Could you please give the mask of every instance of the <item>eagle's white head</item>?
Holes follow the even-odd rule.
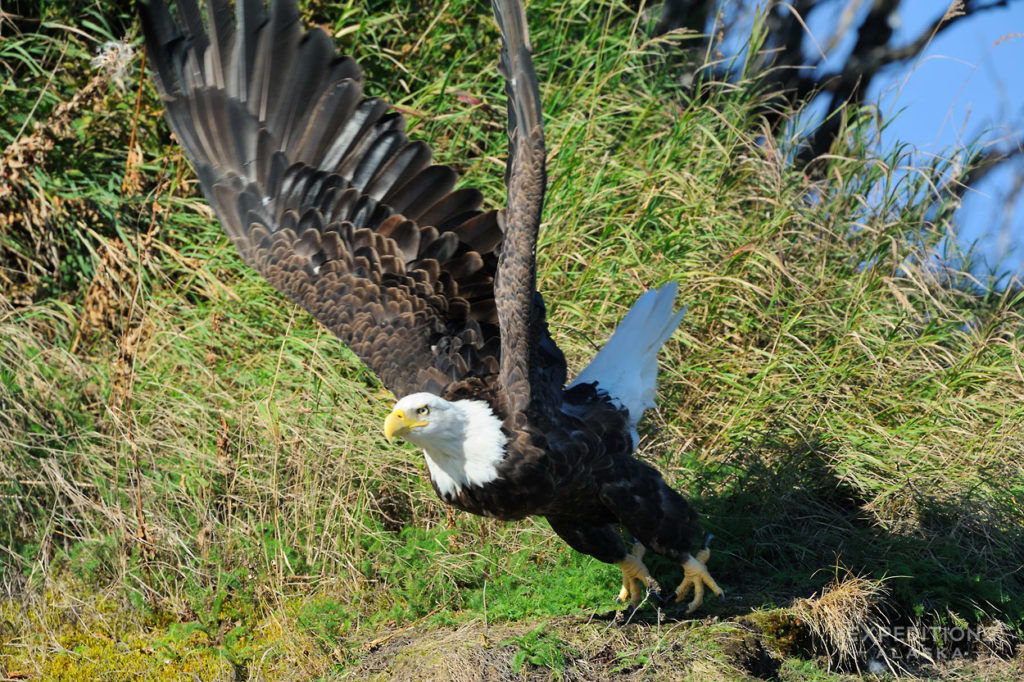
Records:
[[[443,498],[458,493],[465,487],[487,483],[497,477],[497,465],[504,456],[504,448],[507,439],[501,430],[501,422],[486,402],[473,400],[449,401],[436,395],[424,392],[408,395],[399,400],[385,421],[384,434],[389,441],[399,437],[423,448],[431,477]]]

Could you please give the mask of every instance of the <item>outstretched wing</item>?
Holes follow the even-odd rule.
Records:
[[[508,125],[510,148],[506,171],[507,205],[499,217],[503,224],[505,235],[495,286],[495,296],[501,333],[501,377],[512,411],[523,412],[537,401],[550,402],[564,382],[564,359],[547,334],[543,306],[535,295],[536,277],[536,245],[546,185],[545,150],[539,87],[533,63],[524,8],[519,0],[492,0],[493,11],[500,30],[503,44],[498,67],[505,78],[508,103]],[[562,381],[551,381],[552,375]]]
[[[449,167],[430,164],[431,151],[424,143],[407,141],[403,117],[382,100],[362,97],[362,72],[351,58],[336,55],[332,41],[322,30],[302,30],[294,0],[273,0],[268,13],[262,0],[238,0],[234,12],[227,0],[206,0],[205,15],[194,0],[177,0],[178,21],[162,0],[152,0],[140,7],[148,52],[169,123],[195,167],[204,192],[243,258],[272,284],[339,336],[398,396],[422,390],[443,394],[453,383],[473,377],[487,378],[499,372],[500,337],[493,284],[502,237],[495,212],[480,212],[481,194],[473,189],[453,190],[457,175]]]

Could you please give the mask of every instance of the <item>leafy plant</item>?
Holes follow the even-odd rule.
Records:
[[[564,643],[553,633],[542,626],[520,637],[499,643],[501,645],[514,644],[518,649],[512,661],[512,671],[517,674],[521,671],[524,664],[551,669],[557,679],[566,667],[566,653]]]

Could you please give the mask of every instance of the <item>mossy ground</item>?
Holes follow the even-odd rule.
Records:
[[[138,33],[128,6],[50,2],[0,44],[3,68],[0,185],[0,673],[36,679],[305,679],[368,675],[677,679],[833,679],[875,669],[961,679],[1020,677],[1024,548],[1024,298],[1019,287],[993,287],[935,259],[955,223],[955,198],[941,186],[959,167],[946,159],[905,173],[903,150],[878,149],[871,112],[850,112],[847,133],[817,177],[789,167],[801,118],[787,131],[768,130],[760,114],[771,101],[751,73],[737,84],[676,85],[687,59],[665,62],[663,49],[685,55],[685,36],[650,45],[629,10],[617,3],[535,0],[530,11],[548,132],[550,189],[539,251],[539,279],[555,336],[578,371],[644,287],[678,279],[688,317],[664,350],[658,410],[646,419],[640,453],[691,499],[715,538],[710,568],[729,595],[686,620],[675,608],[647,607],[628,625],[609,619],[618,571],[568,550],[541,520],[505,524],[449,512],[433,497],[417,452],[382,442],[378,428],[393,399],[332,335],[274,292],[240,261],[198,194],[192,174],[161,120],[159,103],[131,60],[126,91],[91,63],[98,43]],[[365,66],[369,88],[408,112],[411,132],[499,205],[506,146],[502,82],[493,68],[499,40],[485,4],[459,1],[400,13],[387,4],[350,1],[307,3],[303,16],[327,26]],[[663,586],[680,580],[680,567],[652,559],[650,566]]]
[[[8,602],[0,610],[5,640],[0,655],[7,679],[85,680],[276,679],[412,679],[487,680],[555,679],[832,680],[857,679],[869,672],[890,677],[884,658],[874,658],[836,669],[836,654],[819,647],[828,645],[789,609],[748,610],[743,614],[684,618],[675,609],[641,614],[626,623],[613,610],[565,609],[565,614],[539,619],[483,619],[479,612],[447,614],[440,620],[362,629],[353,623],[344,596],[291,597],[255,613],[252,601],[222,604],[215,617],[195,613],[191,622],[177,622],[167,613],[140,615],[74,583],[55,585],[27,610]],[[1018,680],[1024,672],[1024,656],[1004,650],[994,638],[975,650],[930,649],[933,660],[897,671],[953,679]]]

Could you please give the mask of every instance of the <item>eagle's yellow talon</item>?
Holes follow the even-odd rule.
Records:
[[[686,612],[688,614],[693,613],[702,604],[706,587],[720,597],[724,595],[724,591],[720,588],[708,572],[705,564],[710,555],[710,549],[704,548],[695,556],[691,556],[684,564],[684,578],[676,590],[675,602],[681,602],[692,585],[694,593],[694,598],[688,605]]]
[[[636,609],[650,591],[656,593],[661,589],[658,584],[649,573],[646,567],[638,556],[643,556],[642,545],[639,554],[636,549],[619,564],[622,571],[622,580],[623,584],[618,596],[617,601],[624,602],[628,600],[631,609]]]
[[[616,598],[616,602],[622,603],[627,601],[630,595],[630,591],[628,586],[626,583],[627,579],[625,575],[625,571],[624,569],[623,581],[623,585],[617,597]]]

